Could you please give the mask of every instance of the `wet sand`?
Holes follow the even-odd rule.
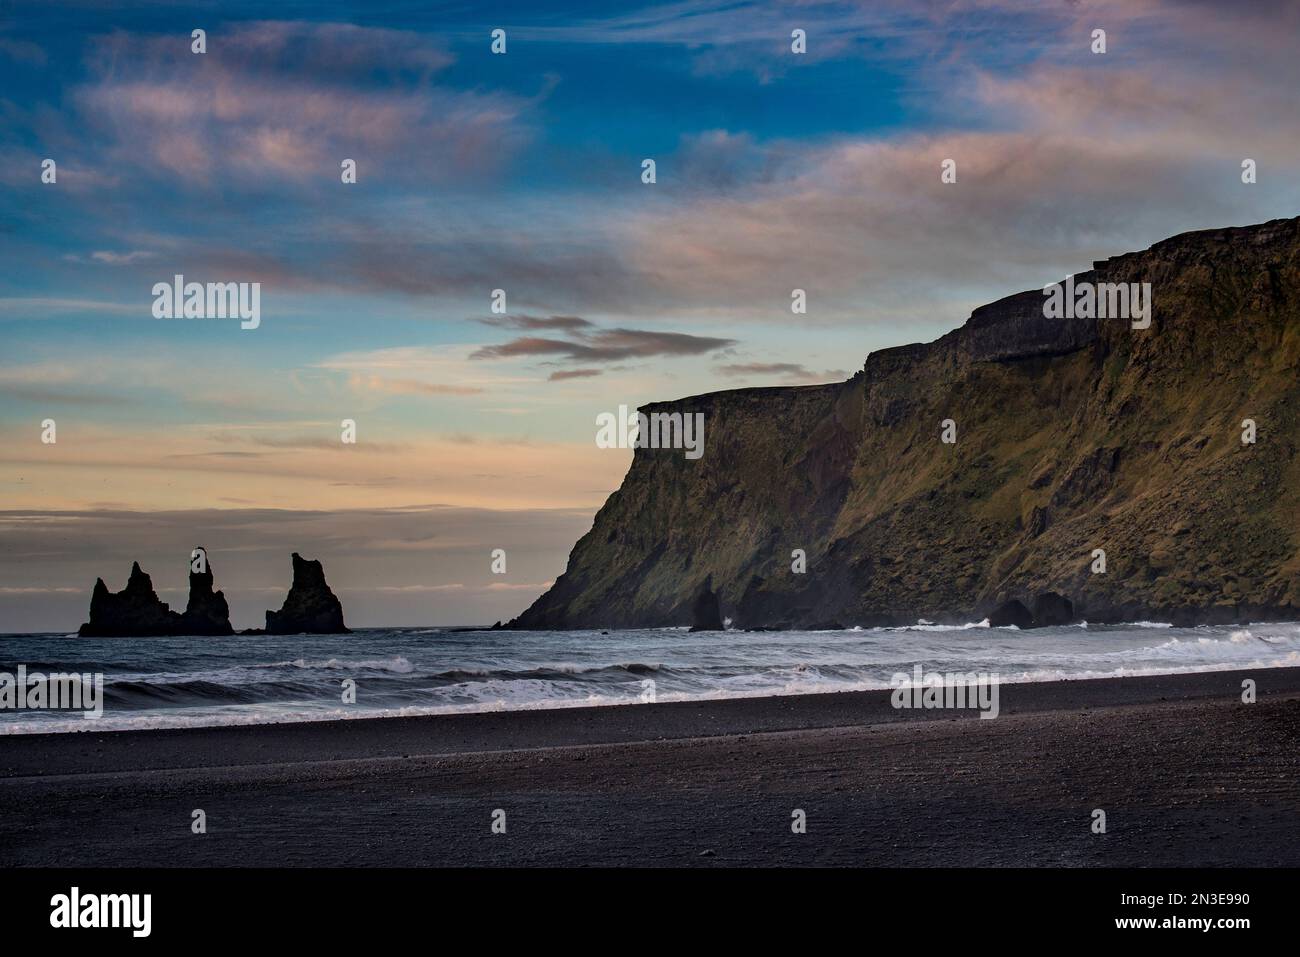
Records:
[[[1300,667],[1001,686],[999,718],[981,721],[975,712],[895,710],[888,691],[241,727],[0,737],[0,866],[552,865],[1179,866],[1300,866]],[[1257,681],[1258,702],[1241,703],[1242,679]],[[207,834],[190,831],[195,808],[206,812]],[[1094,808],[1106,811],[1106,834],[1092,833]],[[807,833],[792,833],[792,813],[805,812]],[[505,834],[491,830],[496,809],[505,811]]]

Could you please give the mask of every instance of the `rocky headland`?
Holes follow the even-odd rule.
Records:
[[[704,412],[707,430],[703,458],[688,461],[679,450],[638,448],[625,479],[572,550],[565,572],[510,628],[654,627],[698,624],[705,588],[738,628],[772,628],[976,621],[993,615],[1021,625],[1154,619],[1186,624],[1300,617],[1300,218],[1181,234],[1140,251],[1097,262],[1073,283],[1150,283],[1152,307],[1148,329],[1122,318],[1046,318],[1041,287],[977,308],[963,326],[934,341],[873,352],[849,381],[821,386],[740,389],[650,405],[642,412]],[[942,442],[945,419],[953,422],[956,442]]]

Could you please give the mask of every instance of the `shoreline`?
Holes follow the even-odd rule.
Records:
[[[1017,630],[1033,632],[1044,628],[1096,625],[1119,627],[1145,622],[1158,622],[1181,628],[1247,626],[1267,624],[1298,624],[1300,620],[1295,608],[1261,605],[1196,608],[1162,607],[1134,604],[1112,609],[1079,609],[1071,621],[1059,623],[1037,623]],[[998,609],[987,609],[982,614],[976,611],[965,613],[928,612],[884,613],[856,617],[842,616],[855,624],[841,626],[838,619],[816,618],[798,624],[781,618],[770,624],[735,625],[721,630],[757,633],[774,632],[826,632],[879,629],[888,630],[910,628],[921,622],[952,627],[971,626],[987,620]],[[655,624],[575,624],[550,622],[522,625],[517,617],[496,626],[447,629],[469,631],[573,632],[588,631],[647,631],[692,628],[691,623]]]
[[[884,691],[235,727],[11,736],[0,750],[0,865],[142,866],[405,865],[702,865],[831,864],[1013,866],[1300,865],[1300,667],[1003,685],[999,718],[981,721],[975,711],[896,710]],[[490,832],[491,813],[500,807],[510,815],[509,838]],[[808,833],[791,834],[791,808],[807,810]],[[1105,808],[1110,832],[1091,834],[1090,813]],[[204,809],[209,833],[190,833],[191,810]],[[1242,704],[1241,681],[1256,680],[1258,702]]]
[[[194,723],[171,727],[100,728],[97,721],[78,720],[72,730],[7,732],[0,724],[0,741],[75,736],[195,732],[308,726],[325,727],[363,722],[412,722],[523,714],[547,714],[669,707],[684,708],[743,702],[790,701],[797,707],[805,700],[832,698],[854,699],[865,706],[868,714],[876,715],[882,705],[876,696],[893,694],[892,686],[779,693],[734,694],[641,702],[626,699],[597,704],[578,703],[565,699],[553,699],[518,708],[468,707],[464,710],[404,713],[377,711],[339,717],[290,717],[285,720],[254,720],[211,724]],[[1275,665],[1246,668],[1197,666],[1198,670],[1120,675],[1094,675],[1046,679],[1007,680],[999,675],[1000,696],[1007,688],[1031,686],[1060,686],[1094,683],[1093,694],[1054,696],[1054,700],[1069,701],[1114,696],[1114,701],[1123,701],[1146,694],[1132,686],[1126,688],[1099,683],[1144,681],[1148,679],[1171,679],[1239,672],[1300,671],[1300,666]],[[923,720],[929,712],[895,711],[892,719],[885,712],[884,720]],[[1025,701],[1029,710],[1042,710],[1041,697],[1016,693],[1015,699]],[[967,674],[971,669],[952,668],[946,671]],[[157,711],[152,714],[165,718],[166,711]],[[947,673],[936,668],[934,673]]]

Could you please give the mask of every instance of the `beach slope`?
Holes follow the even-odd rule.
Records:
[[[975,712],[897,710],[888,691],[244,727],[18,736],[0,739],[0,866],[551,865],[1300,866],[1300,668],[1268,669],[1001,686],[999,718],[982,721]],[[1242,703],[1242,680],[1256,681],[1258,701]],[[1096,809],[1106,812],[1106,833],[1093,833]],[[196,809],[205,812],[206,834],[191,829]],[[806,833],[793,833],[794,811],[806,814]],[[504,811],[505,834],[492,832],[497,810]]]

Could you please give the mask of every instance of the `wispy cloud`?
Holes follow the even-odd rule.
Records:
[[[785,382],[793,383],[838,381],[847,377],[846,370],[838,369],[815,372],[798,363],[772,363],[750,362],[721,365],[714,368],[717,374],[730,378],[749,378],[776,377]]]
[[[380,376],[353,374],[348,381],[352,388],[399,395],[454,396],[478,395],[485,392],[485,388],[473,386],[463,386],[404,378],[385,378]]]
[[[44,49],[37,44],[29,41],[20,40],[9,37],[0,36],[0,55],[21,63],[42,68],[47,62],[48,57]]]
[[[471,354],[471,359],[493,359],[531,357],[556,357],[564,360],[586,362],[615,361],[662,356],[688,356],[701,355],[734,346],[737,340],[681,333],[619,328],[588,332],[576,328],[571,338],[564,340],[539,337],[520,337],[503,344],[482,347]]]
[[[81,299],[73,299],[53,297],[0,297],[0,316],[16,316],[26,319],[39,319],[62,313],[113,313],[122,314],[142,311],[140,305],[127,303]]]
[[[572,370],[562,370],[551,373],[548,377],[548,381],[562,381],[574,379],[589,378],[596,377],[602,375],[602,370],[596,369],[576,369]]]
[[[109,251],[95,251],[90,255],[93,261],[110,265],[125,265],[154,258],[155,253],[141,250],[135,250],[124,253]]]
[[[338,178],[341,159],[356,159],[359,183],[377,175],[444,179],[451,175],[477,175],[509,155],[529,138],[520,118],[529,101],[506,93],[459,91],[437,85],[435,79],[454,59],[429,36],[398,30],[325,23],[265,22],[237,24],[209,34],[209,53],[197,56],[173,37],[115,33],[100,39],[89,60],[93,80],[78,89],[73,99],[82,121],[106,139],[108,161],[166,173],[194,183],[256,183],[269,175],[288,180]]]
[[[556,330],[573,331],[590,328],[592,323],[582,318],[570,316],[556,316],[542,317],[526,315],[503,315],[481,318],[475,321],[495,327],[529,330]]]

